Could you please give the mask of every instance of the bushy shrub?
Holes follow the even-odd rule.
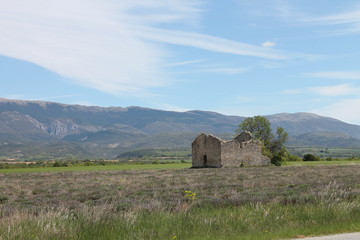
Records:
[[[305,156],[304,154],[303,161],[320,161],[320,158],[318,156],[311,154],[306,154]]]
[[[56,161],[53,163],[53,167],[68,167],[68,164],[66,162]]]
[[[289,161],[301,161],[304,160],[300,157],[296,155],[290,154],[289,153],[288,160]]]
[[[271,158],[271,164],[275,165],[276,166],[281,166],[284,161],[282,156],[278,155],[275,155],[275,156]]]
[[[271,163],[276,166],[280,166],[289,160],[289,155],[290,155],[285,147],[283,147],[281,151],[279,151],[271,157]]]

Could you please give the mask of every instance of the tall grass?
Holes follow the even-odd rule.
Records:
[[[203,206],[194,207],[185,211],[127,211],[115,214],[111,209],[84,209],[80,211],[52,211],[36,216],[19,212],[11,217],[2,218],[0,228],[0,239],[8,240],[15,239],[57,239],[61,240],[68,239],[98,240],[121,239],[125,240],[148,239],[170,239],[184,239],[188,240],[197,239],[205,240],[252,239],[277,239],[292,238],[304,235],[328,234],[341,232],[360,231],[360,201],[351,202],[343,201],[333,203],[322,201],[317,203],[305,204],[285,205],[277,203],[259,203],[225,207]]]

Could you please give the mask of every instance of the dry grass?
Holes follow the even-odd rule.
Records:
[[[318,167],[276,167],[221,169],[192,169],[146,170],[112,171],[86,172],[40,173],[0,174],[0,206],[2,215],[7,215],[15,209],[27,210],[36,213],[45,209],[51,209],[60,208],[72,210],[87,207],[111,206],[116,211],[143,209],[164,209],[173,210],[184,208],[188,201],[184,196],[184,190],[190,190],[197,193],[197,204],[238,205],[251,202],[276,202],[287,203],[306,202],[321,198],[342,199],[355,197],[360,191],[360,166],[320,166]]]
[[[45,239],[168,239],[180,235],[179,239],[277,239],[281,236],[295,236],[299,234],[321,234],[340,231],[351,231],[358,228],[359,224],[354,224],[360,215],[360,204],[358,196],[360,192],[360,166],[342,166],[291,167],[273,167],[222,169],[173,169],[73,172],[25,173],[0,174],[0,231],[0,239],[34,239],[38,237]]]

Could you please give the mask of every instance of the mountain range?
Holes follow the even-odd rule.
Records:
[[[238,126],[245,118],[240,116],[228,116],[213,112],[203,111],[193,111],[181,112],[167,111],[138,107],[107,107],[72,105],[51,102],[37,101],[15,100],[0,98],[0,156],[19,159],[73,158],[112,158],[121,153],[135,149],[164,148],[177,148],[190,149],[191,141],[201,132],[212,133],[226,139],[232,138]],[[290,138],[288,144],[306,146],[335,147],[360,147],[360,126],[346,123],[335,119],[310,113],[283,113],[266,116],[275,130],[279,125],[289,133]]]

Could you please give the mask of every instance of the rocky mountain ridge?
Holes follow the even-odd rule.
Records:
[[[185,112],[177,112],[138,107],[105,107],[74,105],[70,105],[52,102],[16,100],[0,98],[0,155],[10,155],[15,152],[25,154],[39,148],[38,152],[52,154],[47,149],[55,148],[58,156],[71,149],[72,153],[77,151],[82,152],[84,156],[111,157],[132,149],[147,148],[178,147],[189,148],[191,142],[198,133],[205,132],[214,134],[227,138],[231,138],[238,126],[245,118],[241,116],[228,116],[217,113],[197,110]],[[336,119],[325,117],[310,113],[283,113],[266,116],[271,122],[274,129],[278,126],[284,127],[291,137],[292,144],[316,144],[336,146],[336,139],[341,139],[341,146],[354,147],[360,142],[360,126],[345,123]]]

